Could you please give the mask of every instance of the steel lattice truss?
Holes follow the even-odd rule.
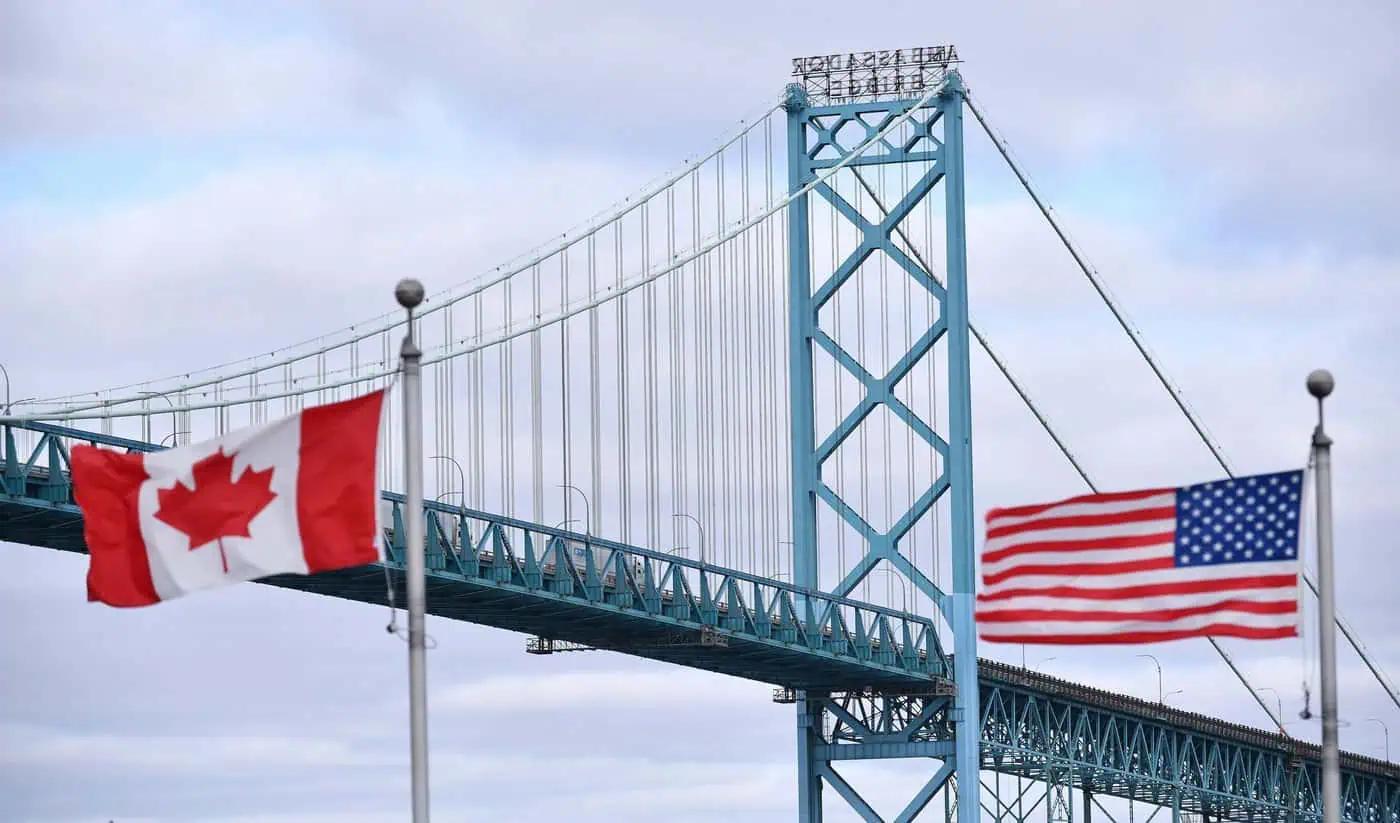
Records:
[[[923,618],[796,589],[788,585],[651,551],[432,502],[426,515],[432,613],[807,690],[800,710],[823,735],[818,751],[825,781],[858,808],[869,808],[830,765],[845,760],[900,757],[948,759],[953,753],[952,695],[940,668],[943,658]],[[1318,820],[1319,751],[1311,744],[984,660],[979,662],[982,770],[1022,777],[1050,789],[1065,786],[1229,820]],[[149,444],[53,426],[28,424],[38,436],[26,455],[16,448],[15,427],[4,427],[0,539],[83,552],[81,513],[73,503],[66,468],[68,446],[80,441],[139,451],[155,450]],[[390,522],[388,560],[381,566],[315,576],[279,576],[262,582],[348,599],[385,603],[384,568],[401,581],[403,562],[401,498],[385,494]],[[1343,754],[1344,819],[1361,823],[1400,823],[1400,767],[1369,758]],[[924,809],[952,770],[945,764],[910,802],[901,821]],[[983,792],[985,812],[995,818],[1015,819],[1015,810]],[[797,611],[808,608],[824,617],[807,619]]]

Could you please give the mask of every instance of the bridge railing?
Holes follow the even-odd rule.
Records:
[[[479,581],[575,598],[691,625],[698,625],[862,661],[924,677],[943,678],[951,671],[934,622],[929,618],[796,586],[792,583],[710,564],[696,559],[514,518],[429,500],[424,502],[426,553],[428,571]],[[68,508],[76,507],[69,475],[71,446],[84,443],[133,452],[159,451],[159,445],[44,423],[3,424],[4,451],[0,477],[5,495]],[[404,560],[403,495],[382,491],[386,563],[401,566]]]
[[[796,586],[787,582],[710,564],[681,555],[648,549],[586,534],[435,501],[425,501],[427,568],[567,596],[581,596],[600,603],[855,658],[934,677],[945,677],[950,670],[935,625],[931,619]],[[403,496],[386,491],[386,559],[400,564],[403,558]]]

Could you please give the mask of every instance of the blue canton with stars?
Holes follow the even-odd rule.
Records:
[[[1302,470],[1205,483],[1179,488],[1176,494],[1177,523],[1174,554],[1177,567],[1189,567],[1296,559],[1298,552],[1302,495]]]

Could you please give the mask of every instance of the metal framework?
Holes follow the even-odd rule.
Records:
[[[809,752],[822,779],[870,821],[881,819],[832,767],[840,761],[921,756],[945,760],[895,820],[913,820],[953,773],[960,724],[945,667],[947,662],[929,620],[666,554],[430,501],[425,516],[431,614],[536,634],[555,652],[565,641],[769,682],[795,699],[816,737]],[[995,820],[1064,820],[1075,804],[1065,794],[1079,790],[1085,823],[1102,797],[1128,798],[1171,809],[1173,822],[1190,813],[1209,820],[1318,821],[1318,747],[1278,735],[1079,685],[984,659],[977,666],[979,764],[984,770],[1023,779],[1018,795],[1005,801],[988,785],[974,809]],[[156,451],[152,444],[44,424],[4,426],[0,473],[0,539],[83,553],[82,514],[73,502],[66,466],[69,445],[81,441],[136,451]],[[315,576],[281,575],[260,582],[380,605],[386,602],[385,569],[400,589],[404,572],[402,497],[386,493],[386,563]],[[1400,823],[1400,766],[1345,753],[1342,758],[1343,819],[1357,823]],[[19,452],[16,431],[29,430],[34,445]]]
[[[823,283],[812,283],[808,197],[794,199],[789,219],[790,303],[790,351],[795,581],[804,588],[819,589],[818,500],[831,508],[865,543],[861,557],[831,591],[838,596],[848,594],[883,561],[935,603],[952,629],[956,658],[967,662],[953,668],[957,691],[949,713],[955,728],[963,728],[979,716],[973,612],[974,574],[971,413],[962,144],[962,83],[957,71],[945,76],[942,90],[910,119],[911,129],[903,140],[883,139],[879,149],[850,158],[849,167],[912,163],[922,170],[905,194],[873,223],[825,181],[813,189],[854,229],[860,241]],[[873,527],[822,478],[823,463],[880,407],[894,415],[939,454],[942,472],[927,488],[913,490],[913,505],[884,532]],[[937,304],[937,314],[908,351],[883,374],[874,374],[820,325],[820,311],[875,252],[883,253]],[[857,146],[844,144],[840,136],[854,126],[862,142],[920,103],[910,99],[814,106],[803,87],[793,85],[787,96],[789,191],[796,192],[811,184],[821,170],[845,162]],[[799,815],[801,821],[822,820],[822,784],[830,785],[857,811],[871,820],[870,807],[830,765],[831,739],[823,732],[822,716],[836,705],[819,694],[798,695]],[[953,592],[945,593],[900,551],[900,542],[945,493],[950,495]],[[902,221],[942,182],[945,196],[946,287],[904,250],[894,236]],[[946,438],[898,398],[895,387],[946,337],[948,385]],[[952,750],[936,756],[947,758],[898,820],[912,819],[955,772],[963,794],[957,819],[970,823],[979,816],[976,731],[955,736]],[[812,353],[818,347],[861,384],[863,394],[831,433],[817,437]],[[922,748],[890,747],[885,736],[858,737],[872,757],[933,756]]]

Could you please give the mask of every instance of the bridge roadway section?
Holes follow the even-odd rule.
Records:
[[[817,699],[826,712],[832,760],[859,758],[863,744],[922,758],[952,753],[951,722],[947,716],[950,665],[931,620],[664,553],[478,511],[427,501],[429,613],[536,635],[531,650],[546,653],[562,642],[615,651],[774,684],[776,700]],[[1292,738],[1089,687],[984,659],[980,668],[983,768],[1028,779],[1035,785],[1071,785],[1094,795],[1130,798],[1217,820],[1318,820],[1319,749]],[[133,451],[155,451],[150,444],[50,424],[4,425],[0,540],[83,553],[82,514],[73,502],[67,471],[67,447],[80,441]],[[312,576],[278,575],[260,583],[384,605],[388,579],[403,590],[402,497],[384,492],[386,560],[381,564]],[[1345,752],[1343,758],[1344,819],[1369,823],[1400,823],[1400,766]],[[1013,820],[1024,806],[984,791],[985,814]],[[28,429],[31,448],[17,449],[19,429]]]

